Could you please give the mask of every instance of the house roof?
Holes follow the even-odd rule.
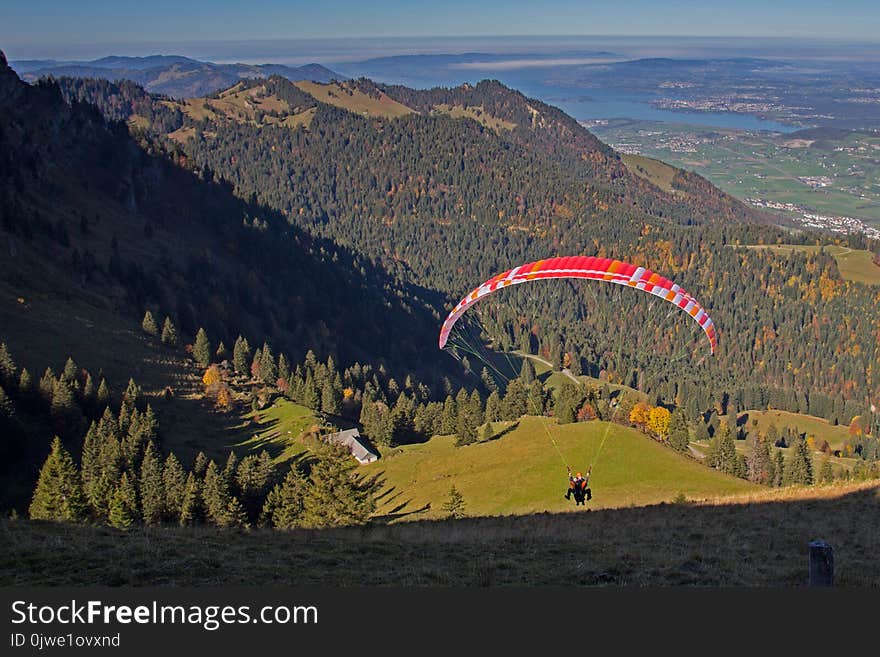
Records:
[[[360,439],[360,435],[357,428],[347,430],[334,433],[327,436],[328,441],[348,447],[352,454],[359,462],[364,463],[375,461],[379,456],[368,449]]]

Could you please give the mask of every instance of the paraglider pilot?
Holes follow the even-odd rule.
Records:
[[[585,478],[579,471],[573,476],[570,467],[568,468],[569,482],[569,486],[565,495],[566,499],[570,499],[573,495],[577,505],[585,505],[585,500],[590,500],[592,496],[589,486],[589,479],[592,468],[590,465]]]

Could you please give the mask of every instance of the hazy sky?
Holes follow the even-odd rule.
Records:
[[[880,41],[880,0],[580,0],[548,0],[542,3],[519,0],[437,0],[429,4],[413,0],[250,0],[116,0],[110,3],[91,0],[0,0],[0,46],[13,58],[54,56],[81,51],[83,46],[103,46],[108,52],[123,45],[132,54],[138,44],[177,46],[204,42],[337,37],[523,35],[649,35],[821,37],[857,41]]]

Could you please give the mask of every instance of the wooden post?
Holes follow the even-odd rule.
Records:
[[[809,586],[814,587],[832,587],[834,578],[834,560],[833,547],[824,541],[820,540],[814,540],[809,543]]]

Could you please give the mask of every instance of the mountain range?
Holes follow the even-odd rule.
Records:
[[[319,82],[345,79],[341,75],[319,64],[308,64],[296,67],[274,64],[257,65],[238,63],[220,64],[172,55],[153,55],[141,57],[110,56],[88,61],[22,60],[12,62],[11,66],[25,80],[32,82],[43,77],[75,77],[133,81],[151,92],[178,98],[206,95],[231,86],[243,78],[259,78],[277,75],[292,80],[309,80]]]

